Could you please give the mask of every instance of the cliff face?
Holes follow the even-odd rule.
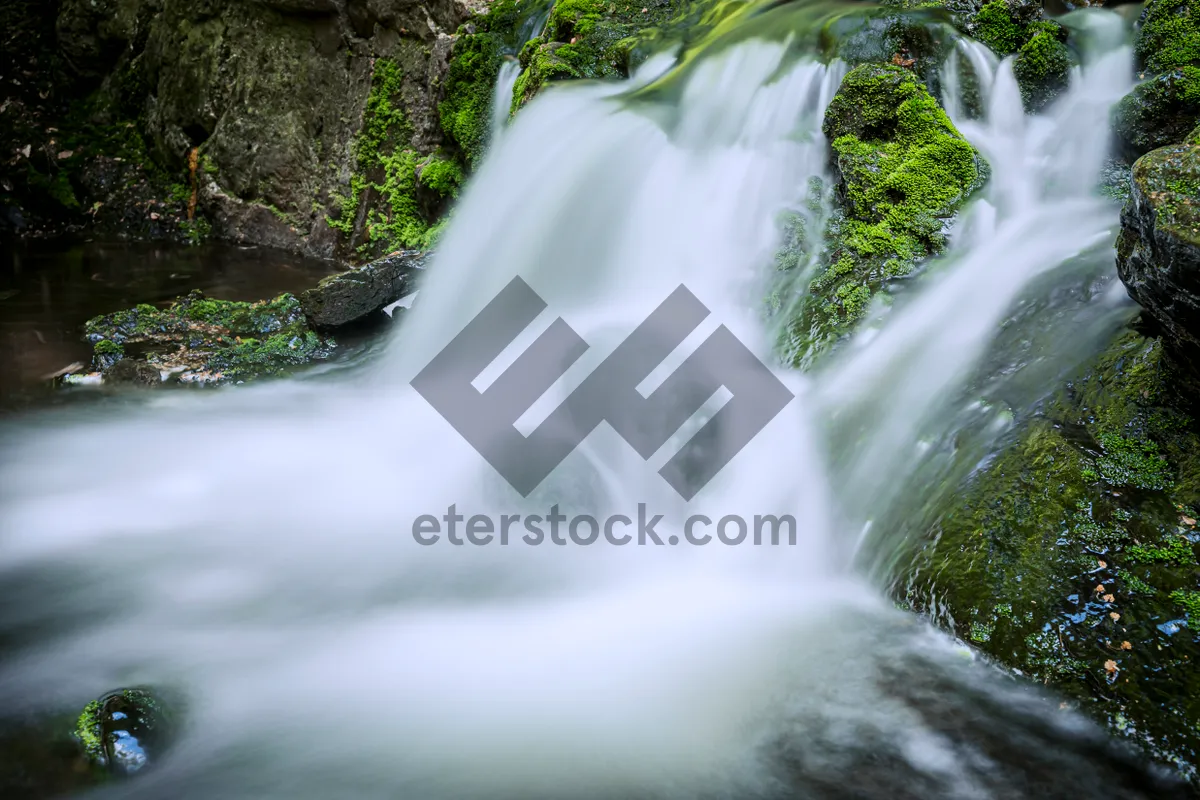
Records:
[[[196,237],[211,232],[225,238],[270,244],[330,257],[349,247],[355,236],[338,237],[325,218],[340,213],[359,159],[355,144],[362,130],[374,84],[378,101],[389,106],[392,146],[408,152],[414,169],[445,145],[437,110],[441,83],[448,69],[454,31],[472,14],[467,0],[63,0],[57,4],[27,3],[15,11],[36,34],[9,67],[14,73],[32,58],[48,85],[6,109],[6,117],[35,106],[42,123],[27,130],[10,130],[20,168],[6,181],[7,205],[19,207],[13,227],[69,217],[54,212],[86,211],[92,206],[129,206],[128,198],[111,197],[115,190],[145,182],[147,208],[161,206],[152,222],[189,216],[194,229],[156,231]],[[415,213],[428,225],[438,215],[437,193]],[[94,177],[98,161],[121,175]],[[58,195],[46,203],[46,184]],[[381,64],[387,66],[386,81],[378,79]],[[134,171],[113,166],[136,162]],[[135,227],[133,235],[155,235]]]

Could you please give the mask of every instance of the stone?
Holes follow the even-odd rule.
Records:
[[[1200,70],[1188,67],[1169,71],[1137,86],[1119,102],[1114,114],[1114,127],[1119,146],[1126,157],[1132,160],[1160,147],[1180,143],[1200,120]]]
[[[406,251],[391,255],[363,266],[325,278],[314,288],[303,293],[300,299],[301,307],[311,326],[321,329],[335,328],[361,320],[384,309],[413,291],[415,278],[424,267],[427,256],[415,251]]]
[[[1166,345],[1175,357],[1194,374],[1200,374],[1200,146],[1184,144],[1154,150],[1138,160],[1132,169],[1131,194],[1121,214],[1122,229],[1117,244],[1118,272],[1130,295],[1163,330]]]
[[[160,369],[145,360],[122,358],[111,366],[104,374],[104,384],[121,384],[153,388],[163,385]]]
[[[111,773],[120,776],[130,776],[152,766],[170,744],[174,727],[172,710],[156,695],[145,689],[133,688],[111,692],[85,706],[77,722],[76,735],[91,760]]]

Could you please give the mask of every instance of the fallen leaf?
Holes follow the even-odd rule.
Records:
[[[29,158],[32,150],[31,145],[26,144],[23,148],[21,148],[17,151],[26,158]]]
[[[1105,594],[1102,598],[1103,601],[1107,603],[1111,603],[1115,601],[1115,598],[1113,594]]]
[[[157,220],[161,217],[160,216],[157,212],[151,212],[149,216],[151,220]]]
[[[1116,612],[1110,612],[1109,616],[1114,622],[1119,620],[1122,616]]]
[[[1107,563],[1103,560],[1098,560],[1098,567],[1102,569],[1107,567]]]
[[[1132,644],[1128,641],[1122,641],[1120,648],[1123,650],[1132,650]]]
[[[1187,516],[1181,516],[1181,522],[1186,525],[1191,526],[1196,525],[1196,520]]]
[[[648,8],[643,8],[641,11],[642,14],[648,13]]]
[[[1116,673],[1118,669],[1117,665],[1115,661],[1110,659],[1105,662],[1104,667],[1107,673],[1111,674]]]
[[[57,157],[59,160],[63,160],[68,159],[72,157],[74,153],[72,150],[66,150],[58,153]]]
[[[1103,584],[1099,584],[1094,588],[1094,593],[1098,594],[1102,594],[1106,592],[1106,588]]]

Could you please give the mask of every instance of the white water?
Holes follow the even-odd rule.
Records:
[[[131,409],[31,417],[8,427],[0,471],[0,564],[27,600],[0,616],[7,629],[43,631],[0,674],[6,695],[37,707],[74,706],[116,685],[177,686],[190,700],[185,738],[159,768],[113,791],[147,797],[427,797],[822,796],[830,781],[853,781],[863,754],[892,765],[894,782],[927,784],[929,797],[989,797],[1000,774],[1046,756],[1046,745],[1013,744],[1012,764],[995,763],[995,748],[953,738],[904,689],[934,674],[964,688],[949,716],[968,720],[990,706],[1026,707],[980,668],[968,670],[953,643],[895,610],[848,566],[864,525],[895,507],[896,475],[956,415],[944,413],[972,378],[1003,317],[1033,281],[1080,253],[1109,254],[1116,211],[1087,195],[1107,136],[1102,112],[1130,83],[1128,51],[1116,49],[1084,70],[1065,102],[1040,119],[1025,120],[1007,66],[990,77],[988,118],[962,127],[992,162],[995,177],[945,260],[814,377],[780,373],[798,396],[687,508],[655,472],[671,453],[643,461],[607,428],[596,431],[528,500],[518,497],[406,384],[514,275],[522,276],[550,305],[523,343],[560,315],[593,347],[550,394],[563,395],[681,282],[713,312],[684,350],[722,324],[767,358],[771,344],[757,313],[776,241],[773,219],[826,163],[819,118],[842,73],[806,62],[782,70],[784,46],[750,42],[698,66],[677,106],[644,114],[624,107],[619,84],[558,88],[521,111],[467,189],[414,309],[382,358],[339,380],[270,384],[212,395],[163,395]],[[687,514],[795,514],[802,531],[797,546],[417,546],[409,534],[415,516],[442,513],[453,502],[462,513],[543,513],[555,502],[568,514],[635,514],[638,502],[665,516],[664,540]],[[520,423],[529,428],[555,404],[547,396]],[[1053,721],[1064,735],[1085,726],[1062,714]],[[834,447],[843,426],[858,448]]]

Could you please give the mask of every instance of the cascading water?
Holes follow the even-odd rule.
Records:
[[[949,255],[813,376],[778,372],[798,397],[688,506],[656,474],[670,452],[644,460],[602,426],[529,499],[518,497],[407,383],[515,275],[530,283],[549,307],[511,350],[513,357],[557,316],[567,320],[591,349],[517,425],[528,431],[677,286],[684,283],[712,312],[681,350],[689,350],[721,324],[766,358],[772,340],[757,314],[777,237],[773,219],[826,164],[819,119],[844,70],[789,58],[788,45],[749,41],[695,64],[673,106],[629,104],[623,84],[554,88],[516,117],[469,185],[411,314],[382,357],[353,371],[211,395],[168,394],[127,407],[30,416],[7,426],[0,472],[0,565],[22,600],[0,608],[0,629],[16,654],[0,673],[11,706],[23,711],[71,707],[116,685],[173,686],[189,700],[181,739],[157,768],[104,792],[127,797],[1017,797],[1046,786],[1129,797],[1136,773],[1109,759],[1104,737],[1078,718],[999,678],[929,626],[897,611],[848,564],[865,525],[898,511],[904,466],[965,417],[945,411],[973,381],[999,323],[1030,284],[1066,262],[1065,280],[1109,256],[1116,211],[1089,196],[1106,132],[1096,119],[1129,83],[1129,52],[1119,47],[1088,66],[1056,109],[1032,121],[1021,117],[1010,68],[995,72],[986,119],[962,126],[994,165],[988,195],[971,210]],[[558,503],[566,514],[662,514],[665,540],[687,514],[793,514],[800,524],[795,546],[526,546],[418,546],[409,532],[418,515],[544,513]],[[1061,368],[1084,356],[1091,340],[1044,355]],[[1104,300],[1080,305],[1098,332],[1114,315]],[[669,64],[659,59],[633,80],[643,86]]]

